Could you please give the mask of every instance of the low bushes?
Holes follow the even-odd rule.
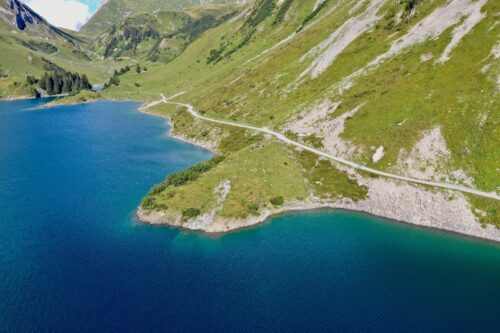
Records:
[[[165,181],[153,187],[148,194],[143,200],[141,204],[142,208],[147,210],[162,209],[167,209],[164,205],[158,204],[155,197],[164,191],[170,186],[178,187],[195,180],[202,174],[213,168],[224,160],[224,156],[218,155],[208,161],[200,163],[185,170],[169,175]],[[194,213],[194,211],[189,209],[187,213]]]
[[[271,199],[270,200],[271,204],[273,204],[275,206],[282,206],[284,203],[284,198],[281,196],[277,196],[279,197],[275,197]]]

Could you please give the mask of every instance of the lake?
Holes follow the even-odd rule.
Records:
[[[135,209],[149,189],[169,174],[210,158],[212,153],[166,137],[168,125],[164,119],[136,112],[139,103],[107,101],[39,110],[29,110],[47,101],[26,100],[0,103],[0,332],[15,332],[329,332],[366,331],[377,332],[470,331],[495,332],[500,325],[500,246],[463,237],[392,222],[361,214],[341,211],[317,211],[282,215],[263,225],[221,236],[210,236],[137,223],[134,218]]]

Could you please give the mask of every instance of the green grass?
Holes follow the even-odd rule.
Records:
[[[496,228],[500,228],[500,204],[498,201],[490,200],[484,198],[480,198],[476,196],[469,195],[468,198],[474,209],[473,211],[483,226],[492,225],[496,227]]]
[[[357,201],[364,199],[368,192],[368,187],[359,185],[356,180],[351,178],[345,171],[341,171],[334,166],[329,160],[322,159],[311,153],[303,151],[298,154],[304,170],[304,174],[312,190],[314,195],[322,199],[338,199],[345,198]]]
[[[500,26],[495,25],[500,4],[490,0],[485,7],[486,17],[461,42],[444,65],[434,63],[451,39],[452,28],[436,38],[414,46],[389,59],[354,81],[351,88],[341,93],[337,89],[342,80],[388,50],[392,41],[401,36],[446,0],[418,2],[414,17],[408,14],[408,1],[387,1],[380,12],[381,18],[374,28],[354,39],[318,79],[307,78],[298,84],[295,80],[314,58],[301,59],[304,54],[324,40],[352,16],[350,12],[356,2],[342,2],[331,15],[310,29],[304,30],[292,41],[250,62],[254,57],[296,31],[311,17],[315,0],[287,1],[280,8],[271,8],[271,2],[261,1],[261,11],[254,11],[255,25],[250,34],[246,16],[235,22],[227,22],[204,32],[167,64],[142,62],[149,70],[138,74],[134,70],[120,77],[120,84],[105,91],[104,97],[148,101],[157,100],[160,92],[169,95],[185,91],[177,100],[191,103],[206,116],[280,130],[296,115],[327,99],[343,105],[331,115],[331,120],[363,104],[357,114],[346,121],[343,137],[366,151],[353,159],[378,169],[400,173],[395,168],[401,150],[410,151],[424,131],[440,127],[453,158],[439,170],[445,173],[463,168],[473,179],[478,188],[485,191],[499,190],[500,186],[497,168],[500,163],[498,122],[500,109],[497,82],[500,63],[489,55],[498,38]],[[367,189],[330,163],[306,153],[301,153],[256,133],[193,119],[184,109],[173,106],[160,105],[149,111],[170,117],[174,124],[174,133],[191,139],[216,142],[218,150],[227,157],[225,161],[181,187],[169,187],[154,195],[155,205],[180,214],[190,209],[198,209],[200,214],[210,211],[217,200],[214,189],[228,179],[231,183],[231,190],[218,214],[225,217],[245,217],[273,207],[270,199],[283,197],[283,203],[306,198],[311,194],[325,200],[344,198],[361,201],[367,194]],[[482,223],[496,224],[498,220],[497,204],[491,200],[468,197],[473,207],[486,213],[481,219]],[[385,157],[375,165],[372,161],[370,147],[385,146]],[[320,132],[304,139],[311,146],[323,148]],[[327,1],[311,22],[319,18],[339,1]],[[126,63],[104,61],[97,64],[110,68],[123,67]],[[427,62],[420,62],[420,55],[432,52],[434,59]],[[23,59],[17,48],[12,48],[10,56]],[[104,76],[107,71],[95,68],[95,77]],[[365,2],[355,13],[360,13],[368,7]],[[405,14],[399,23],[396,16],[401,10]],[[199,8],[190,10],[191,15],[200,15]],[[33,62],[40,61],[41,54],[36,53]],[[86,66],[85,62],[77,61],[73,66]],[[209,57],[216,57],[217,61],[206,63]],[[152,46],[140,45],[143,51]],[[186,46],[173,43],[172,48]],[[488,64],[489,71],[481,71]]]
[[[205,60],[212,50],[223,43],[236,46],[244,35],[241,29],[243,22],[228,24],[209,30],[168,66],[155,66],[150,73],[140,78],[131,74],[124,77],[125,85],[141,79],[141,91],[160,91],[170,94],[183,91],[187,93],[177,99],[192,103],[207,116],[261,126],[279,128],[298,113],[327,98],[343,103],[332,117],[336,117],[360,105],[364,105],[357,114],[347,120],[343,137],[364,148],[366,153],[357,157],[357,161],[379,169],[393,171],[401,149],[411,150],[424,131],[440,126],[453,159],[439,171],[447,172],[462,168],[473,178],[479,189],[490,191],[500,188],[497,166],[500,160],[496,145],[500,140],[498,131],[499,107],[495,76],[480,71],[483,66],[493,60],[484,61],[495,44],[499,27],[494,25],[498,5],[490,0],[486,9],[487,15],[453,52],[449,61],[440,66],[434,62],[451,38],[451,29],[438,38],[413,47],[388,60],[354,82],[354,87],[340,95],[335,88],[344,78],[386,51],[391,41],[401,35],[445,1],[420,2],[415,18],[408,16],[388,29],[385,28],[395,13],[405,9],[405,3],[387,3],[381,12],[387,13],[373,30],[361,35],[342,52],[331,67],[316,80],[306,80],[296,89],[290,89],[290,85],[309,62],[298,61],[306,52],[324,39],[350,17],[349,12],[353,5],[342,5],[329,17],[288,44],[247,64],[247,61],[297,29],[310,13],[313,1],[290,7],[291,13],[277,26],[273,26],[273,15],[264,20],[250,42],[228,58],[215,64],[207,64]],[[175,131],[199,140],[202,132],[210,140],[217,139],[224,153],[237,155],[262,138],[258,135],[195,121],[184,112],[170,108],[170,113],[176,126]],[[325,161],[316,161],[317,165],[305,176],[309,187],[321,198],[348,197],[355,200],[363,199],[367,190]],[[385,146],[385,157],[373,166],[369,147]],[[246,204],[232,205],[248,213],[264,203],[250,200]],[[314,147],[322,147],[321,139],[315,134],[305,140]],[[434,61],[420,62],[420,56],[425,53],[434,53]],[[486,206],[487,217],[483,220],[491,224],[496,218]],[[484,114],[489,114],[484,124],[478,126],[478,119]],[[498,71],[498,62],[492,62],[492,72]],[[118,87],[112,94],[123,94]],[[473,205],[485,205],[474,199]]]
[[[237,13],[242,7],[237,4],[229,4],[225,5],[205,5],[181,11],[159,11],[152,14],[144,12],[134,13],[122,21],[114,24],[106,32],[101,35],[90,45],[89,49],[107,58],[132,58],[139,61],[168,62],[174,59],[195,39],[206,30],[222,23]]]
[[[229,156],[221,163],[214,168],[200,175],[195,181],[187,183],[180,187],[169,186],[158,194],[154,196],[156,204],[168,206],[169,210],[181,212],[194,207],[202,213],[212,210],[217,199],[213,191],[223,182],[229,180],[231,185],[231,189],[223,205],[222,209],[218,214],[223,217],[240,218],[246,217],[265,207],[271,208],[270,199],[282,196],[285,202],[291,200],[296,201],[307,197],[307,188],[301,173],[300,165],[294,156],[294,152],[279,143],[272,141],[263,141],[261,148],[247,147]]]
[[[59,98],[47,104],[43,105],[43,107],[49,107],[61,105],[68,105],[85,103],[98,100],[102,98],[102,94],[92,91],[87,90],[83,90],[65,97]]]
[[[122,62],[106,60],[89,59],[83,51],[79,51],[73,46],[64,40],[54,39],[47,41],[41,38],[38,39],[23,32],[13,34],[9,31],[4,31],[0,29],[0,47],[2,51],[0,54],[0,70],[8,74],[7,78],[0,79],[0,97],[17,96],[22,96],[26,95],[27,89],[19,89],[19,85],[14,85],[15,82],[24,83],[28,74],[39,78],[47,71],[46,66],[48,62],[54,63],[68,71],[81,73],[85,73],[89,78],[92,83],[100,83],[105,81],[113,72],[114,68],[119,68],[126,65]],[[34,50],[23,45],[28,42],[32,44],[35,42],[44,44],[57,48],[58,52],[52,53],[45,52],[45,49]]]
[[[92,36],[96,36],[102,33],[109,28],[115,23],[118,23],[122,20],[126,13],[135,13],[139,12],[152,13],[158,10],[180,10],[199,5],[200,2],[196,0],[171,0],[167,1],[163,0],[143,0],[139,1],[133,0],[110,0],[100,8],[96,14],[83,26],[81,32],[86,35]],[[223,3],[234,2],[230,0],[216,0],[212,1],[204,1],[208,3]]]

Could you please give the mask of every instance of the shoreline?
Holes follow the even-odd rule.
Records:
[[[166,133],[166,136],[190,145],[207,150],[215,154],[220,154],[213,145],[208,142],[204,142],[190,139],[185,137],[181,135],[177,135],[172,133],[175,127],[175,125],[171,117],[167,115],[158,114],[156,113],[148,112],[144,105],[147,102],[141,101],[136,101],[142,103],[140,107],[136,110],[139,112],[147,115],[161,118],[167,121],[169,128]]]
[[[455,193],[449,190],[443,189],[430,190],[418,185],[389,180],[381,180],[389,190],[406,187],[423,196],[423,200],[431,201],[437,197],[445,198],[449,195],[458,197],[457,201],[465,201],[467,205],[462,202],[459,208],[468,210],[470,221],[466,228],[449,218],[446,222],[447,214],[445,204],[435,210],[436,215],[444,215],[445,223],[426,218],[425,214],[418,211],[419,206],[405,208],[402,203],[400,210],[403,214],[399,214],[394,212],[384,211],[384,204],[378,205],[376,201],[371,203],[367,200],[359,202],[341,203],[332,202],[328,203],[315,202],[308,200],[275,210],[263,212],[260,216],[250,216],[240,220],[215,217],[208,226],[198,226],[195,221],[192,227],[188,226],[193,222],[181,223],[178,217],[156,216],[143,213],[140,206],[136,211],[136,218],[142,223],[154,225],[166,225],[192,232],[200,232],[215,235],[250,228],[262,223],[267,223],[277,216],[288,213],[316,210],[343,210],[365,214],[399,223],[408,224],[422,228],[444,232],[494,243],[500,245],[500,230],[490,225],[483,227],[472,213],[472,209],[462,193]],[[167,120],[171,128],[166,136],[218,153],[208,144],[173,134],[174,125],[170,117],[149,112],[142,105],[137,111],[150,115],[158,116]],[[382,193],[378,198],[380,203],[380,198],[388,200],[395,199],[396,203],[399,198],[390,198],[392,193]],[[214,229],[213,225],[222,225],[230,225],[223,229]],[[359,176],[362,182],[371,183],[365,178]],[[377,188],[372,183],[372,188]],[[412,211],[415,215],[411,216]]]
[[[32,109],[35,110],[40,110],[48,108],[58,107],[65,106],[71,106],[82,105],[101,101],[122,102],[133,102],[142,103],[141,101],[129,100],[123,100],[107,98],[99,98],[97,99],[90,100],[84,101],[77,101],[68,103],[50,104],[55,101],[52,101],[47,103],[39,106],[35,108]]]
[[[396,218],[375,213],[358,207],[341,204],[303,202],[298,205],[286,206],[276,210],[270,211],[266,211],[262,214],[258,216],[250,216],[244,219],[233,219],[219,218],[219,220],[227,221],[228,220],[239,221],[238,225],[224,230],[208,230],[204,228],[191,227],[188,225],[180,223],[179,219],[163,219],[167,216],[159,216],[158,212],[152,212],[144,213],[140,205],[135,211],[134,218],[137,222],[153,226],[163,226],[178,229],[187,232],[191,232],[203,234],[209,236],[222,236],[229,233],[242,231],[253,228],[257,228],[261,224],[271,223],[274,219],[284,215],[292,214],[303,212],[328,211],[342,211],[359,214],[376,218],[388,223],[394,223],[414,227],[419,229],[437,232],[456,236],[497,245],[500,246],[500,236],[495,236],[489,237],[471,233],[461,230],[455,230],[434,225],[428,225],[411,222]],[[216,217],[213,222],[217,221]],[[491,225],[490,228],[495,228]]]
[[[52,98],[65,97],[69,95],[67,94],[61,94],[57,95],[52,95],[42,96],[38,98],[33,96],[13,96],[1,98],[0,97],[0,101],[15,101],[26,100],[39,99]]]
[[[453,234],[468,238],[489,242],[500,245],[500,230],[491,225],[483,229],[478,221],[470,222],[477,224],[471,226],[474,230],[465,230],[458,225],[453,224],[447,225],[438,225],[423,218],[419,221],[404,218],[396,213],[383,212],[379,211],[382,207],[362,206],[363,202],[318,202],[310,198],[300,202],[296,202],[278,209],[264,211],[259,215],[249,216],[243,219],[236,219],[217,217],[213,218],[207,226],[199,226],[191,221],[182,224],[177,217],[161,215],[156,212],[144,213],[139,205],[135,212],[135,219],[141,223],[153,225],[163,225],[191,232],[199,232],[209,235],[219,235],[255,227],[263,223],[269,223],[275,218],[281,215],[297,212],[320,210],[339,210],[363,214],[386,220],[394,223],[409,224],[420,228]],[[144,107],[145,101],[101,98],[78,103],[54,105],[45,107],[54,107],[66,105],[75,105],[96,102],[100,100],[105,100],[121,102],[137,102],[142,104],[136,110],[144,114],[165,119],[169,127],[166,132],[167,137],[210,151],[214,154],[218,153],[213,144],[191,139],[181,135],[177,135],[173,133],[175,126],[170,116],[150,112]],[[432,192],[414,185],[404,184],[410,186],[419,192],[426,192],[429,196],[440,195],[449,191]],[[481,235],[480,230],[485,231]],[[491,231],[490,235],[485,233]]]
[[[498,247],[500,247],[500,241],[472,235],[455,231],[443,229],[436,227],[420,225],[378,215],[360,210],[345,208],[330,206],[317,206],[319,207],[299,208],[293,208],[284,210],[270,215],[260,222],[244,226],[221,232],[211,232],[201,229],[192,229],[182,226],[178,226],[167,223],[153,223],[142,220],[139,213],[140,207],[135,210],[131,215],[133,221],[138,224],[147,225],[154,227],[163,227],[188,233],[193,233],[203,235],[207,237],[221,237],[232,233],[236,233],[257,228],[261,225],[269,224],[273,223],[273,220],[282,216],[293,215],[300,213],[333,212],[343,212],[375,218],[381,222],[386,223],[410,227],[415,229],[429,232],[430,231],[440,234],[453,236],[472,241],[480,242]]]

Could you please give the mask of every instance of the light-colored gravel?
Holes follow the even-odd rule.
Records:
[[[466,185],[470,187],[475,187],[473,180],[467,175],[465,171],[461,169],[448,171],[452,154],[448,149],[440,127],[437,127],[432,130],[423,132],[420,139],[408,154],[403,148],[400,152],[398,162],[396,168],[399,172],[415,178],[439,181],[445,180],[446,182]]]
[[[330,67],[340,53],[356,39],[362,34],[370,29],[381,17],[380,10],[386,0],[372,0],[366,10],[360,14],[347,20],[344,24],[329,36],[328,38],[312,49],[302,57],[301,61],[305,61],[310,58],[314,58],[311,63],[299,76],[298,81],[309,74],[313,79],[317,77]]]

